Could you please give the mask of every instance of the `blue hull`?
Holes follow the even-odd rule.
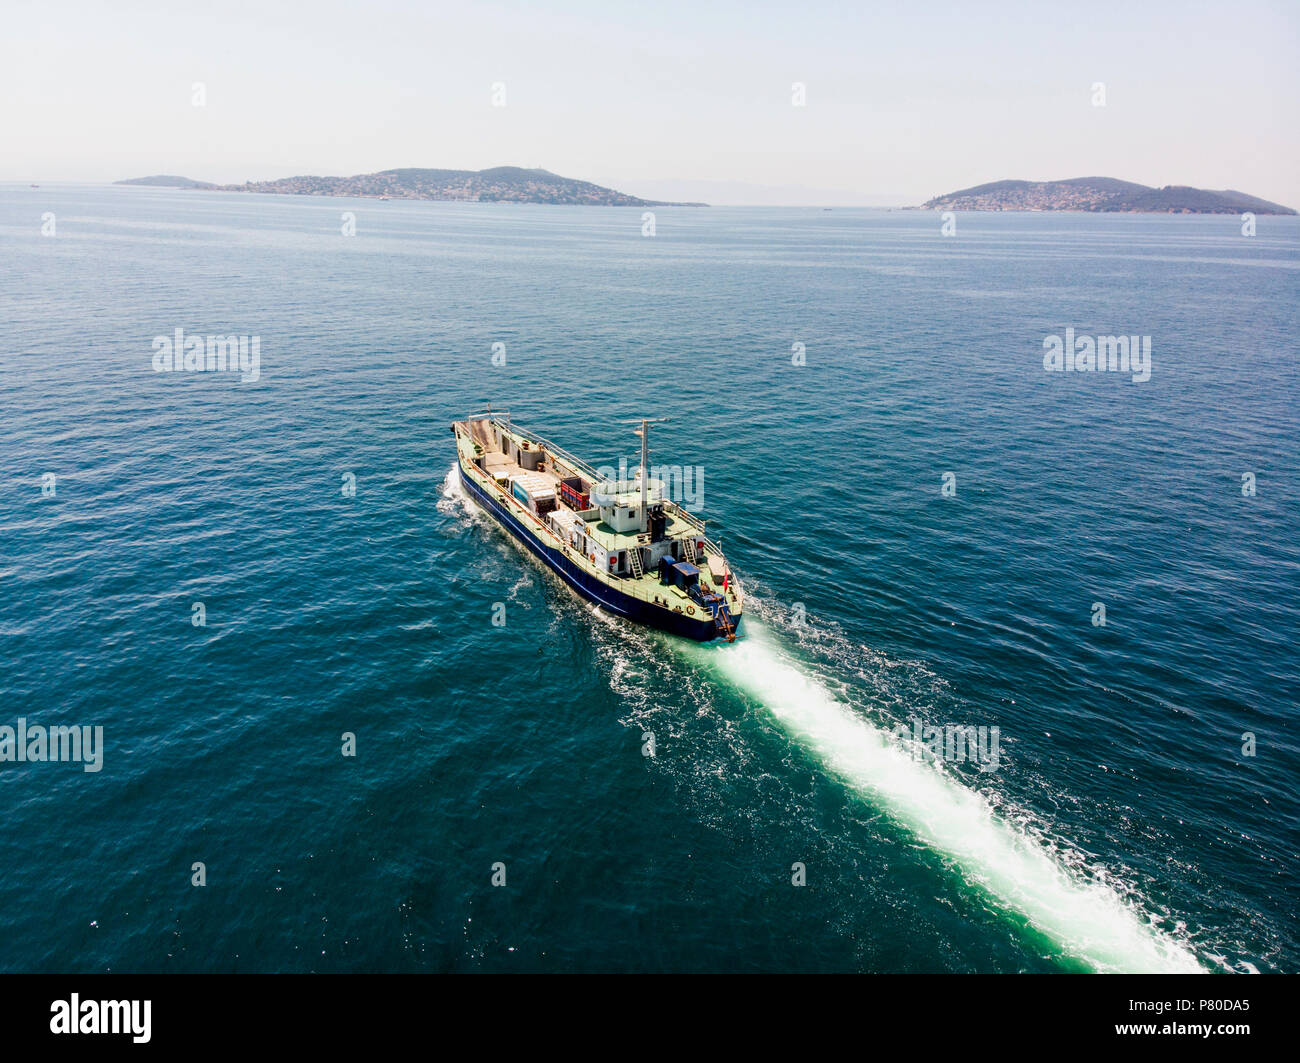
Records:
[[[594,577],[572,562],[560,551],[547,548],[499,502],[482,490],[461,463],[460,468],[462,485],[471,498],[491,515],[581,596],[618,616],[697,641],[710,641],[720,636],[712,617],[707,615],[702,619],[668,611],[621,592]],[[736,627],[738,632],[741,621],[737,618]]]

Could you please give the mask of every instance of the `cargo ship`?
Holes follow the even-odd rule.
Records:
[[[735,640],[743,613],[743,592],[718,545],[706,536],[704,523],[665,495],[663,482],[650,476],[648,419],[640,421],[641,466],[632,480],[610,479],[549,441],[513,425],[508,414],[487,412],[452,423],[463,490],[580,595],[612,614],[698,641]]]

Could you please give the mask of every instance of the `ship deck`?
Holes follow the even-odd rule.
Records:
[[[525,472],[549,480],[558,492],[561,477],[550,469],[528,470],[511,459],[497,447],[485,420],[455,421],[457,445],[464,464],[471,465],[479,458],[486,458],[492,472],[489,481]],[[656,571],[650,570],[637,577],[627,574],[616,576],[619,589],[646,601],[665,600],[690,604],[690,597],[678,587],[662,584]],[[587,523],[586,534],[608,551],[623,550],[647,545],[648,539],[644,532],[618,532],[589,510],[578,512]],[[669,503],[664,536],[675,539],[704,538],[703,525],[686,514],[674,503]],[[716,545],[709,542],[707,569],[710,581],[721,582],[724,562]],[[730,597],[733,610],[739,615],[743,607],[739,582],[733,579],[730,585]],[[572,464],[591,477],[595,471],[566,455],[566,464]],[[533,515],[537,528],[549,539],[555,538],[547,527]],[[507,491],[494,484],[507,503],[516,503]],[[530,439],[526,434],[511,432],[517,440]],[[568,553],[568,547],[557,538],[556,544]],[[585,562],[581,555],[573,554],[576,561]]]
[[[646,545],[647,539],[643,532],[618,532],[598,518],[594,520],[587,520],[587,534],[608,550],[626,549]],[[560,476],[549,470],[529,471],[501,454],[501,460],[493,464],[492,469],[495,476],[506,477],[527,472],[531,475],[549,481],[558,495]],[[697,530],[684,519],[668,514],[664,533],[671,538],[688,538]],[[473,442],[483,446],[483,442],[476,438],[472,442],[462,435],[460,441],[461,451],[468,462],[482,455],[474,450]]]

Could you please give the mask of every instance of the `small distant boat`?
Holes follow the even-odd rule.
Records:
[[[718,546],[707,538],[702,521],[664,496],[663,482],[649,478],[649,421],[641,420],[642,464],[634,480],[614,482],[555,445],[510,423],[509,415],[488,413],[453,422],[462,487],[472,498],[583,597],[614,614],[698,641],[734,640],[743,614],[743,592]]]

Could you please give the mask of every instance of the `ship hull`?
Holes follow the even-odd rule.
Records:
[[[560,577],[579,595],[615,615],[689,639],[705,642],[719,637],[718,629],[710,616],[703,619],[668,611],[622,592],[593,576],[569,560],[562,552],[546,547],[497,500],[484,491],[462,462],[458,462],[462,486],[473,500]],[[738,617],[736,623],[737,631],[741,621]]]

